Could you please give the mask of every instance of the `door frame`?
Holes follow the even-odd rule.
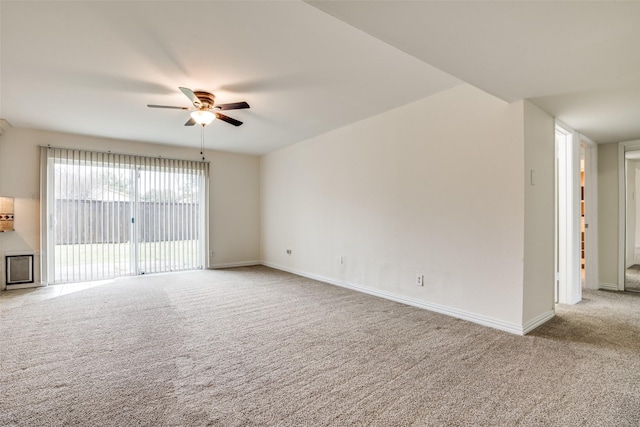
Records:
[[[559,142],[556,135],[556,162],[557,166],[556,181],[556,212],[557,224],[556,228],[557,298],[557,303],[568,304],[575,304],[582,300],[580,241],[580,153],[581,138],[579,134],[570,127],[556,119],[555,128],[555,133],[562,135],[566,138],[564,142]]]
[[[619,231],[618,240],[618,278],[617,291],[625,291],[626,252],[626,173],[625,152],[640,150],[640,139],[618,143],[618,187],[619,191],[618,226]]]
[[[586,289],[598,289],[599,284],[598,253],[598,212],[597,169],[597,143],[586,137],[580,134],[580,141],[584,145],[585,153],[585,191],[584,195],[585,203],[585,285]]]

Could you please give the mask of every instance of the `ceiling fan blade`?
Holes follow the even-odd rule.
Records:
[[[216,117],[217,118],[221,120],[231,124],[235,126],[239,126],[243,124],[243,122],[239,121],[228,116],[224,115],[220,113],[215,113]]]
[[[192,118],[191,118],[183,125],[186,126],[194,126],[196,123],[196,121]]]
[[[183,87],[179,87],[180,90],[190,99],[194,106],[198,108],[202,106],[202,103],[192,90],[188,88]]]
[[[147,107],[152,108],[159,108],[172,109],[189,110],[189,108],[185,107],[170,106],[158,105],[154,105],[148,104]]]
[[[237,102],[235,103],[219,104],[215,106],[220,108],[220,110],[228,110],[241,109],[245,109],[250,108],[249,104],[246,102]]]

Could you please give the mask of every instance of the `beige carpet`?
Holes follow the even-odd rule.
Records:
[[[247,425],[278,426],[372,425],[377,426],[530,426],[640,426],[640,295],[585,291],[583,304],[559,308],[557,317],[528,336],[519,337],[452,318],[261,267],[137,277],[46,300],[0,310],[0,426],[243,426]]]

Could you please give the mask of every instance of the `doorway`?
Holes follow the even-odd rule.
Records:
[[[597,166],[597,144],[560,122],[556,122],[556,276],[555,291],[556,303],[575,304],[581,301],[583,288],[597,289],[597,198],[595,183]]]
[[[625,151],[625,220],[625,262],[624,291],[640,292],[640,197],[638,197],[638,190],[640,190],[640,150]]]
[[[599,288],[598,271],[598,210],[597,187],[597,144],[593,141],[579,134],[581,150],[581,207],[580,211],[581,217],[581,252],[582,262],[583,288],[595,290]]]
[[[581,300],[582,296],[580,242],[580,147],[576,132],[561,123],[557,122],[555,135],[556,149],[556,270],[556,303],[567,304],[576,304]]]

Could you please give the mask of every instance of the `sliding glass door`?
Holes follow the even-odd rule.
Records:
[[[46,274],[48,283],[63,283],[103,279],[121,276],[203,268],[206,251],[206,220],[208,163],[81,151],[47,147],[43,149],[46,196],[43,211],[43,219],[46,224],[43,234],[43,247],[47,248],[43,257],[43,270]]]
[[[202,177],[182,162],[169,163],[147,158],[137,166],[136,199],[136,213],[134,227],[136,237],[136,261],[137,269],[140,274],[202,268],[203,252],[201,235],[202,202],[204,189]]]

